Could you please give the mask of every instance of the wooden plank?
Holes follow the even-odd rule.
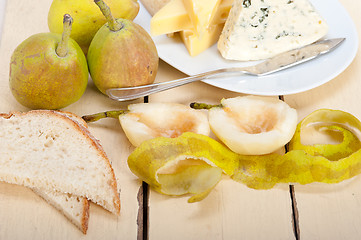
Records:
[[[187,203],[187,197],[171,197],[162,195],[154,191],[150,190],[149,207],[149,239],[241,239],[294,239],[292,209],[289,189],[289,185],[281,185],[271,190],[253,190],[226,177],[216,187],[207,198],[197,203]],[[228,98],[242,95],[242,94],[230,92],[213,87],[201,82],[197,82],[148,97],[150,102],[175,102],[184,104],[188,104],[194,101],[215,104],[219,103],[222,98]]]
[[[300,239],[360,239],[361,233],[359,226],[361,223],[361,208],[360,204],[361,194],[361,178],[359,176],[341,183],[332,185],[320,184],[313,184],[302,186],[295,185],[295,195],[299,217]],[[361,73],[361,51],[359,48],[356,57],[352,64],[341,74],[337,77],[324,85],[304,93],[287,96],[285,96],[285,101],[298,110],[301,119],[315,110],[322,108],[339,109],[351,113],[361,119],[360,99],[361,83],[360,85]],[[339,0],[350,14],[354,21],[357,29],[361,29],[361,21],[359,17],[359,12],[361,5],[360,1],[344,0]],[[359,31],[359,40],[361,35]]]
[[[113,215],[92,203],[90,210],[90,218],[88,234],[84,235],[75,227],[60,213],[32,192],[26,188],[2,183],[0,185],[0,239],[120,239],[137,239],[138,231],[137,221],[139,212],[138,194],[141,183],[129,170],[126,161],[128,155],[133,149],[126,138],[118,122],[113,119],[104,119],[99,122],[89,124],[90,130],[100,141],[113,165],[118,182],[121,204],[121,213],[119,217]],[[8,1],[2,37],[0,55],[0,112],[17,111],[24,111],[28,110],[16,102],[9,90],[8,81],[10,56],[17,45],[31,35],[40,32],[48,32],[47,21],[47,14],[51,1],[46,0],[32,1],[13,0]],[[92,82],[89,82],[86,92],[79,101],[64,109],[81,115],[126,107],[126,103],[115,102],[98,92]]]

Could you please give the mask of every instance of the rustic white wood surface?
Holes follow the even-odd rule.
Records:
[[[226,178],[220,182],[207,198],[200,202],[191,204],[187,202],[187,197],[179,198],[170,198],[151,191],[149,201],[149,239],[220,239],[269,239],[270,235],[279,239],[294,239],[293,228],[293,221],[292,208],[289,189],[289,185],[283,185],[271,190],[262,191],[250,189],[241,184]],[[165,102],[174,101],[186,104],[193,102],[202,102],[214,104],[219,104],[222,98],[228,98],[238,96],[242,96],[242,94],[225,91],[199,82],[150,96],[148,102]]]
[[[126,138],[117,120],[111,119],[105,119],[96,123],[89,124],[90,130],[100,141],[113,165],[118,182],[121,201],[121,213],[119,217],[113,215],[93,204],[90,207],[90,216],[88,234],[84,235],[75,227],[60,213],[31,191],[22,187],[0,183],[0,240],[15,239],[137,239],[138,227],[137,223],[139,206],[138,199],[141,183],[129,170],[126,161],[129,154],[133,149]],[[29,110],[17,103],[11,94],[8,86],[9,64],[11,55],[16,46],[32,34],[43,32],[48,32],[47,21],[47,15],[51,0],[28,1],[18,0],[10,0],[7,4],[0,51],[0,112],[19,111]],[[81,115],[123,108],[127,105],[113,101],[98,92],[90,81],[86,92],[79,101],[64,109]]]
[[[327,185],[317,184],[301,186],[295,186],[296,198],[299,215],[299,219],[300,239],[343,239],[352,240],[361,239],[361,197],[361,178],[358,176],[355,178],[336,185]],[[361,119],[361,55],[361,48],[359,48],[355,59],[351,65],[341,74],[337,77],[324,85],[310,91],[285,97],[285,101],[298,110],[301,119],[316,109],[324,108],[337,109],[349,112]],[[340,0],[354,21],[358,32],[359,39],[361,39],[361,22],[360,18],[361,2],[349,0]]]
[[[175,239],[296,239],[293,228],[292,202],[288,185],[281,185],[271,190],[261,191],[250,189],[225,177],[206,199],[198,203],[188,204],[186,197],[173,198],[161,195],[151,190],[149,195],[148,232],[150,240]],[[142,222],[137,222],[140,211],[138,193],[142,191],[140,182],[129,170],[126,163],[127,156],[133,149],[125,137],[117,121],[110,119],[104,119],[99,122],[90,124],[90,130],[100,140],[113,164],[119,185],[122,208],[120,216],[116,217],[93,204],[90,210],[90,220],[88,234],[84,235],[63,216],[31,191],[23,187],[0,183],[0,239],[143,239],[137,232],[142,226]],[[299,239],[361,239],[361,177],[357,177],[336,185],[315,184],[303,186],[295,186],[295,200],[297,204]],[[19,43],[32,34],[48,31],[46,20],[51,0],[42,0],[36,1],[8,0],[6,8],[0,50],[0,113],[16,110],[28,110],[16,102],[8,88],[9,61],[12,52]],[[330,82],[310,91],[285,97],[285,101],[298,110],[300,119],[319,108],[328,108],[346,110],[361,119],[360,97],[361,85],[361,54],[359,49],[356,59],[346,71]],[[226,91],[198,82],[151,96],[148,102],[176,102],[186,104],[194,101],[216,103],[222,98],[238,96],[239,94]],[[97,92],[91,81],[87,90],[81,100],[65,109],[81,115],[107,110],[124,108],[126,104],[112,101]],[[361,21],[358,16],[361,9],[361,1],[340,0],[356,23],[357,29],[361,29]],[[162,61],[156,81],[164,81],[185,76]]]

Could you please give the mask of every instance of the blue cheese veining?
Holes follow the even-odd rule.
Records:
[[[328,30],[328,26],[324,19],[318,14],[312,4],[307,0],[235,0],[224,28],[218,42],[218,48],[223,57],[227,59],[244,61],[266,59],[286,51],[304,46],[318,40],[326,35]]]

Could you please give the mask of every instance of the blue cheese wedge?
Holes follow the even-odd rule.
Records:
[[[218,50],[225,59],[245,61],[266,59],[286,51],[304,46],[314,42],[325,36],[328,31],[328,26],[324,19],[318,14],[312,4],[307,0],[235,0],[224,28],[218,42]]]

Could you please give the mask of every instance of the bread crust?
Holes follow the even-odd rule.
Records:
[[[90,132],[86,126],[87,126],[85,122],[79,122],[71,118],[77,116],[71,113],[64,112],[51,110],[50,110],[33,110],[26,112],[18,112],[16,111],[8,113],[0,113],[0,117],[5,119],[9,119],[15,117],[25,115],[40,115],[45,117],[45,118],[50,116],[55,115],[65,121],[71,126],[80,134],[84,136],[84,140],[85,138],[91,146],[92,145],[97,151],[100,156],[104,159],[106,164],[109,169],[111,176],[111,181],[109,184],[114,194],[113,201],[115,211],[111,211],[117,215],[121,214],[120,213],[120,202],[115,174],[111,164],[105,152],[100,143]],[[83,218],[89,218],[89,215]]]
[[[84,198],[82,198],[83,206],[83,211],[84,215],[83,213],[81,223],[82,228],[81,229],[84,235],[85,234],[86,234],[88,229],[89,215],[89,209],[90,203],[88,199]]]
[[[39,189],[34,188],[30,189],[39,196],[45,201],[56,209],[60,212],[67,218],[79,229],[80,229],[83,234],[87,233],[89,218],[89,210],[90,202],[87,198],[83,197],[77,197],[70,194],[55,192],[51,192],[43,191]],[[73,210],[67,205],[68,201],[63,204],[59,202],[59,195],[61,199],[66,198],[70,198],[70,201],[77,199],[81,205],[82,211],[81,209],[81,213],[80,219],[77,214],[74,215],[70,213]],[[75,207],[77,206],[72,205],[71,208]]]
[[[80,131],[91,140],[91,144],[98,149],[98,151],[102,153],[103,158],[108,159],[107,164],[111,171],[113,181],[112,181],[111,185],[113,189],[115,198],[114,196],[113,202],[116,207],[117,212],[115,213],[118,215],[120,214],[120,210],[121,206],[120,205],[120,201],[117,189],[117,184],[115,174],[111,164],[102,146],[101,145],[99,140],[97,139],[92,135],[87,127],[84,127],[88,125],[85,122],[85,126],[74,121],[68,116],[64,115],[61,114],[63,113],[55,112],[56,113],[61,115],[69,119],[76,124]]]

